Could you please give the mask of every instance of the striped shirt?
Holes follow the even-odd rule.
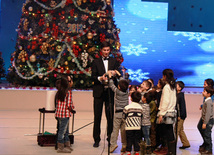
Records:
[[[143,111],[141,105],[139,103],[133,102],[132,103],[126,106],[123,111],[123,117],[125,120],[125,130],[140,130],[141,128],[141,124]]]
[[[55,114],[55,117],[62,118],[71,117],[71,114],[68,108],[69,106],[73,108],[72,96],[72,92],[73,91],[69,90],[68,91],[65,98],[64,102],[61,102],[59,99],[57,102]]]

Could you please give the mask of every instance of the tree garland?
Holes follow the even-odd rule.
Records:
[[[101,10],[93,11],[88,11],[90,10],[80,8],[77,4],[76,0],[72,0],[74,4],[76,7],[77,8],[81,11],[87,13],[95,14],[99,11]],[[100,0],[104,3],[104,7],[103,5],[102,10],[105,10],[107,6],[107,5],[105,1],[106,0]]]
[[[45,9],[49,10],[53,10],[60,7],[65,6],[66,0],[62,0],[57,6],[53,7],[48,7],[41,3],[36,0],[33,1],[35,2],[39,5]]]
[[[46,75],[45,76],[52,72],[56,67],[57,66],[59,61],[61,57],[61,55],[64,50],[66,46],[65,43],[62,48],[62,50],[58,55],[57,61],[56,62],[52,70],[49,71],[45,73],[40,73],[42,72],[44,68],[41,68],[36,72],[35,71],[29,61],[27,61],[27,63],[32,72],[36,73],[35,74],[34,75],[29,77],[25,77],[20,73],[19,72],[15,64],[15,59],[14,57],[13,63],[17,74],[22,78],[28,80],[32,79],[36,76],[42,75],[42,76]]]

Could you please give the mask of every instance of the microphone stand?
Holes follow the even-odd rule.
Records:
[[[111,90],[110,89],[112,88],[108,88],[108,92],[109,102],[109,108],[110,118],[108,119],[112,120],[113,123],[112,113],[113,113],[112,109],[111,98]],[[109,136],[108,139],[108,155],[110,155],[110,148],[111,142],[110,144],[111,139],[111,135],[111,134],[107,136]],[[108,80],[108,85],[109,83],[109,79],[110,81],[109,76],[107,76]],[[113,129],[113,126],[112,127]]]
[[[112,114],[113,113],[112,110],[111,97],[111,95],[110,88],[106,88],[108,89],[109,105],[109,109],[110,117],[109,119],[113,121]],[[108,147],[108,155],[110,155],[110,146],[111,134],[109,135],[107,135]],[[109,80],[110,80],[108,75],[106,75],[106,76],[108,80],[107,84],[108,83],[109,85]],[[107,125],[108,127],[108,124]]]

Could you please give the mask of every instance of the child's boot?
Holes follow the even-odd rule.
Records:
[[[67,148],[69,150],[73,151],[73,149],[71,147],[70,141],[66,141],[68,142],[65,142],[65,148]]]
[[[71,153],[71,150],[68,149],[64,147],[64,143],[60,143],[56,144],[58,145],[57,153]]]
[[[146,149],[146,153],[147,155],[151,155],[152,153],[151,146],[147,146]]]

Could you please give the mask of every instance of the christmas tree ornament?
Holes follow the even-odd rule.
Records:
[[[41,79],[43,78],[43,74],[41,73],[37,76]]]
[[[33,11],[33,7],[30,6],[28,9],[31,13]]]
[[[77,5],[80,6],[82,4],[82,0],[76,0]]]
[[[47,49],[49,45],[48,43],[44,42],[43,43],[41,47],[42,53],[44,54],[48,54]]]
[[[87,1],[88,0],[83,0],[83,3],[86,3]]]
[[[92,32],[88,32],[87,37],[88,39],[92,39],[93,37],[93,33]]]
[[[67,59],[69,61],[71,61],[72,57],[70,56],[68,56]]]
[[[25,62],[25,58],[20,59],[23,61],[21,62]]]
[[[51,0],[50,5],[52,8],[56,7],[57,3],[53,0]]]
[[[56,47],[56,51],[61,52],[62,50],[62,46],[58,45]]]
[[[36,56],[34,54],[30,56],[30,62],[35,62],[36,60]]]
[[[68,61],[66,61],[63,63],[67,66],[68,65]]]

